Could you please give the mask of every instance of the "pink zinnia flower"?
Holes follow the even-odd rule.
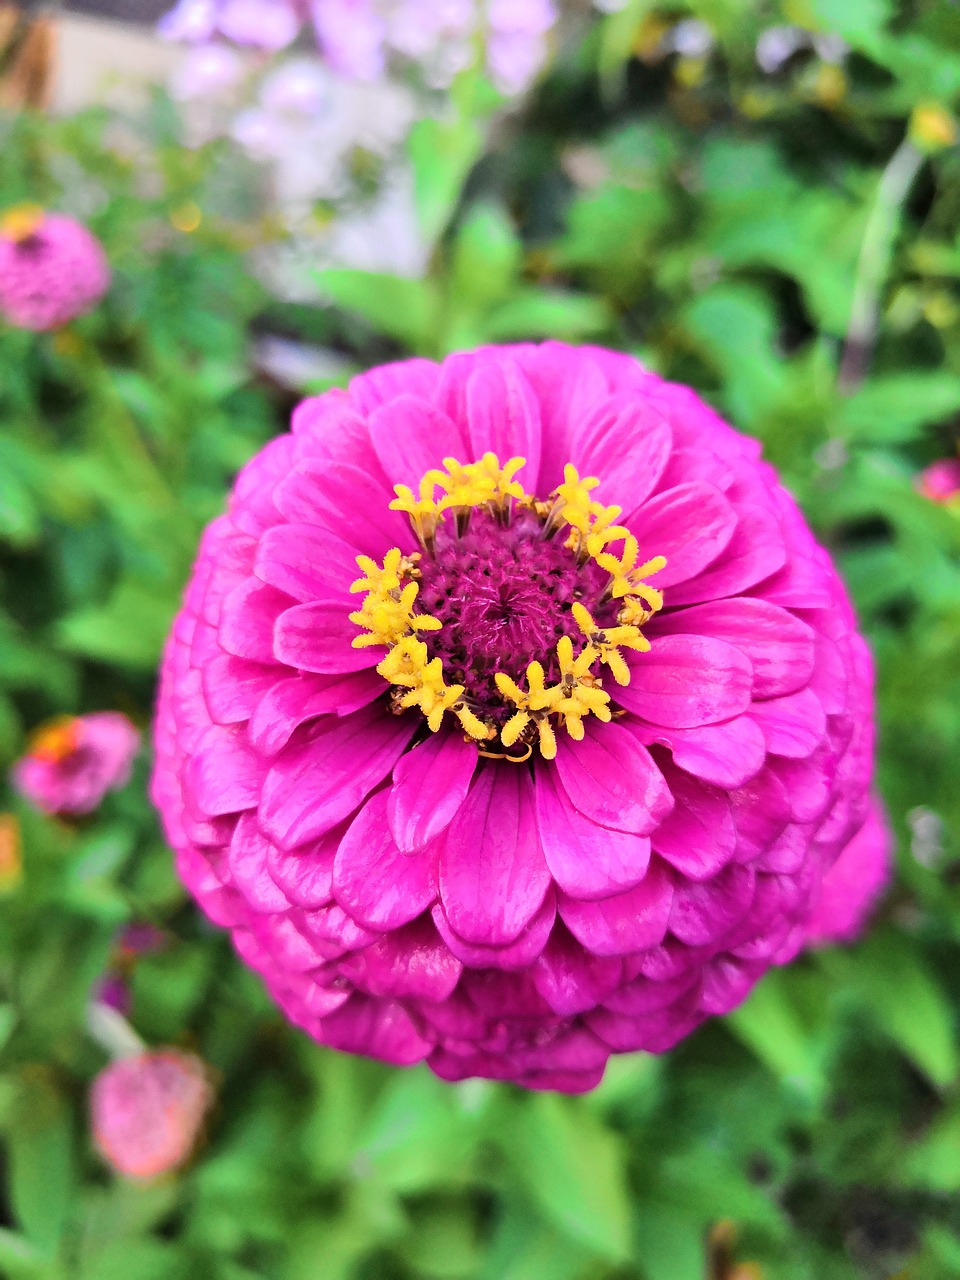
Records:
[[[8,322],[17,327],[38,331],[58,328],[90,310],[104,295],[110,283],[110,273],[104,252],[99,242],[84,226],[67,216],[48,213],[36,206],[24,205],[9,210],[0,217],[0,310]]]
[[[295,1023],[326,1044],[404,1064],[424,1059],[441,1077],[489,1076],[573,1092],[596,1084],[610,1052],[667,1049],[709,1015],[735,1007],[769,965],[789,960],[808,942],[813,914],[828,911],[831,867],[857,839],[856,871],[837,885],[858,922],[886,873],[886,835],[872,817],[872,665],[838,576],[754,441],[737,435],[688,389],[664,382],[624,355],[547,343],[385,366],[299,407],[290,434],[274,441],[241,472],[227,513],[209,527],[163,662],[153,788],[185,882]]]
[[[149,1179],[179,1168],[190,1158],[213,1100],[213,1092],[206,1066],[197,1058],[170,1048],[119,1059],[104,1069],[94,1081],[91,1094],[91,1119],[94,1142],[104,1158],[118,1173],[133,1179]]]
[[[918,477],[917,488],[923,496],[934,502],[945,505],[960,504],[960,457],[941,459],[931,464],[922,471]]]
[[[119,713],[103,712],[76,717],[64,717],[45,725],[32,736],[26,754],[14,765],[12,776],[16,788],[38,808],[50,814],[78,816],[93,812],[107,792],[120,789],[129,779],[133,760],[139,748],[139,735],[125,715]]]

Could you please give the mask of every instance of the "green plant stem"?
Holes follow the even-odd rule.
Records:
[[[903,206],[926,157],[908,137],[903,140],[889,161],[881,177],[875,200],[868,217],[859,257],[850,318],[839,369],[838,386],[842,394],[851,394],[862,382],[868,370],[879,326],[881,294],[888,275]]]

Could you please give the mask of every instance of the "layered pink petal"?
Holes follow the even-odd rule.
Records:
[[[658,637],[649,652],[637,655],[631,663],[630,685],[617,690],[617,701],[644,720],[671,728],[694,728],[731,719],[746,711],[750,704],[753,672],[749,659],[727,642],[709,637],[678,635]]]
[[[536,829],[533,783],[526,772],[506,764],[478,772],[467,796],[445,834],[440,860],[440,893],[446,918],[464,941],[489,946],[502,946],[514,941],[539,909],[551,881]]]

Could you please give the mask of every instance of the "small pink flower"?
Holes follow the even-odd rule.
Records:
[[[960,457],[938,460],[924,469],[919,475],[917,488],[923,496],[936,503],[945,505],[960,504]]]
[[[38,331],[58,328],[90,310],[102,297],[109,286],[110,273],[102,246],[83,225],[64,215],[46,213],[38,207],[23,205],[10,210],[0,217],[0,310],[8,322],[17,327]]]
[[[170,1048],[119,1059],[103,1070],[94,1081],[91,1094],[91,1118],[93,1139],[101,1154],[117,1173],[133,1179],[150,1179],[179,1168],[190,1158],[213,1100],[213,1091],[206,1066],[197,1058]]]
[[[29,800],[45,813],[67,816],[80,816],[96,809],[107,792],[121,789],[129,778],[133,760],[139,748],[140,737],[126,716],[119,713],[104,712],[56,720],[37,731],[31,740],[26,755],[15,764],[12,775],[15,786]]]
[[[299,407],[291,434],[271,442],[240,474],[227,513],[209,527],[162,665],[153,791],[185,883],[294,1021],[325,1044],[403,1064],[424,1060],[444,1079],[485,1076],[571,1092],[594,1086],[611,1052],[667,1050],[708,1016],[737,1006],[768,966],[787,962],[811,941],[855,932],[886,878],[888,837],[873,802],[872,664],[838,575],[754,441],[738,435],[689,390],[663,381],[624,355],[548,342],[385,366]]]

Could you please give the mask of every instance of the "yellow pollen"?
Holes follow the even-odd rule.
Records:
[[[578,652],[570,635],[560,636],[555,653],[559,679],[548,685],[543,663],[532,660],[520,681],[500,670],[493,679],[509,715],[499,728],[468,703],[463,684],[447,684],[441,658],[433,657],[421,634],[440,630],[441,620],[417,610],[420,553],[407,557],[397,548],[390,549],[381,564],[366,556],[356,558],[362,574],[349,589],[365,596],[359,609],[348,616],[362,631],[352,642],[355,647],[382,646],[388,651],[375,670],[395,688],[392,701],[396,712],[419,708],[432,732],[439,731],[448,712],[458,721],[465,734],[480,745],[496,739],[506,752],[519,745],[526,753],[507,757],[519,761],[528,759],[535,742],[545,760],[555,758],[558,748],[556,729],[562,725],[573,739],[582,740],[589,715],[607,723],[612,717],[610,694],[602,686],[604,666],[619,686],[628,685],[631,671],[622,651],[645,652],[651,647],[640,628],[663,606],[663,594],[645,581],[667,564],[661,555],[641,563],[638,540],[617,522],[623,509],[604,505],[592,496],[600,480],[581,476],[571,463],[564,468],[564,480],[545,503],[526,493],[515,477],[526,461],[517,456],[501,466],[495,454],[488,452],[478,462],[462,464],[451,456],[423,476],[416,491],[399,484],[390,509],[405,512],[422,547],[430,554],[439,524],[452,512],[459,523],[473,508],[486,510],[509,522],[512,502],[521,504],[542,522],[544,538],[565,526],[570,529],[565,542],[582,565],[590,559],[610,577],[600,601],[620,601],[616,625],[601,627],[581,602],[572,603],[572,617],[584,639]],[[481,750],[482,755],[496,757],[499,752]]]
[[[42,206],[32,203],[24,203],[6,210],[0,217],[0,236],[17,244],[27,241],[37,232],[46,215]]]

